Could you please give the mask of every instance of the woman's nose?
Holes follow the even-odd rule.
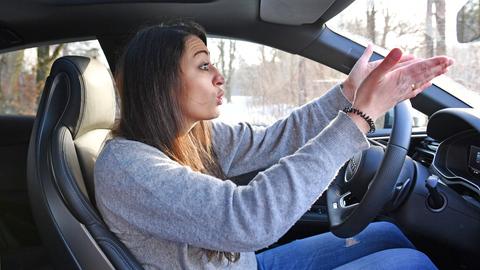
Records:
[[[225,82],[225,80],[223,76],[217,71],[219,70],[216,70],[216,74],[214,78],[214,85],[218,86],[222,86]]]

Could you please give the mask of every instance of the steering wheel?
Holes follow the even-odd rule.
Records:
[[[384,154],[382,149],[377,147],[372,147],[355,155],[346,165],[344,177],[337,177],[327,191],[327,205],[331,232],[339,237],[345,238],[354,236],[360,232],[378,215],[385,205],[392,197],[393,192],[407,154],[411,137],[412,120],[411,113],[411,104],[409,100],[405,100],[394,107],[394,121],[389,141]],[[380,164],[377,171],[375,167],[375,163]]]

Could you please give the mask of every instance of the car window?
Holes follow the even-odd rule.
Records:
[[[73,55],[86,56],[98,59],[108,66],[106,59],[100,47],[99,43],[95,39],[90,41],[86,41],[56,44],[24,49],[0,54],[0,115],[35,115],[42,90],[44,86],[45,80],[55,59],[65,55]]]
[[[391,49],[397,47],[408,53],[419,57],[426,58],[436,55],[447,55],[455,59],[455,64],[450,67],[446,76],[441,76],[433,81],[439,86],[473,107],[480,107],[480,82],[477,78],[479,67],[480,54],[477,53],[480,46],[480,42],[462,43],[457,42],[457,14],[461,14],[461,9],[466,0],[455,1],[437,0],[412,0],[396,1],[374,0],[356,0],[340,14],[331,20],[327,22],[327,26],[337,32],[362,43],[372,42],[380,48]],[[478,28],[478,25],[471,25],[472,29]]]
[[[218,120],[232,124],[245,121],[257,125],[268,125],[285,116],[295,108],[323,95],[333,86],[345,80],[346,75],[319,63],[306,58],[266,46],[248,42],[221,38],[208,38],[208,45],[213,63],[225,77],[225,102],[221,107],[221,114]],[[375,121],[377,128],[390,128],[393,121],[393,111]],[[426,125],[427,116],[415,110],[414,115],[414,123],[416,127],[421,127]]]
[[[315,98],[324,94],[329,88],[345,79],[345,75],[308,59],[273,48],[244,41],[214,38],[209,38],[208,45],[212,58],[213,63],[225,77],[225,103],[221,108],[222,112],[220,117],[221,121],[232,122],[246,121],[259,125],[267,125],[286,115],[298,106],[302,105]]]

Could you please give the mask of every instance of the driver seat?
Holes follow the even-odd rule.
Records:
[[[35,221],[44,244],[48,249],[52,262],[57,269],[143,269],[140,264],[125,246],[106,226],[95,207],[94,195],[93,169],[96,158],[114,123],[116,106],[113,81],[109,71],[97,60],[76,56],[58,58],[53,64],[42,95],[31,135],[27,164],[27,176],[29,195]]]

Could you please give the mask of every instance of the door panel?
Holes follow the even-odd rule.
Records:
[[[30,135],[32,129],[34,118],[33,116],[0,116],[0,251],[4,253],[20,247],[29,246],[40,245],[40,241],[33,220],[28,197],[26,181],[26,165],[28,146]]]

